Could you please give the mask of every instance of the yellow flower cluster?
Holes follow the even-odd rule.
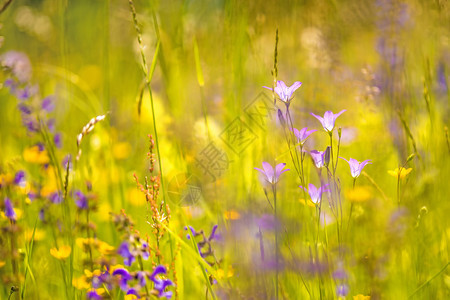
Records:
[[[89,245],[91,249],[95,249],[99,251],[102,255],[110,255],[114,253],[115,249],[115,248],[107,243],[97,239],[93,238],[77,238],[76,241],[77,246],[82,249],[86,249]]]
[[[389,170],[388,173],[390,175],[397,178],[404,179],[412,170],[412,168],[405,168],[401,167],[393,170]]]
[[[62,245],[64,246],[60,246],[59,249],[55,247],[50,249],[50,254],[54,257],[60,260],[63,260],[70,256],[71,251],[71,247],[67,245]]]

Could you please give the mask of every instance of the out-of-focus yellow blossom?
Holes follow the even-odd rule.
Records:
[[[216,273],[217,274],[217,278],[220,279],[225,277],[225,272],[223,269],[218,269]],[[234,274],[234,268],[233,270],[232,266],[229,266],[228,268],[227,275],[226,277],[229,278],[233,276]]]
[[[369,200],[372,196],[372,194],[369,188],[365,186],[357,186],[353,189],[347,190],[345,194],[347,199],[352,202],[364,202]]]
[[[28,148],[26,148],[23,153],[24,160],[31,163],[41,164],[45,164],[49,163],[50,159],[49,158],[46,150],[45,149],[41,151],[39,146],[35,146]]]
[[[98,214],[99,220],[104,221],[109,221],[110,219],[110,212],[112,211],[111,207],[108,203],[104,202],[100,204],[98,210]]]
[[[306,205],[312,207],[316,207],[316,206],[311,200],[307,201],[304,201],[306,200],[302,198],[298,200],[300,201],[299,202],[304,205]]]
[[[59,249],[55,248],[51,248],[50,250],[50,254],[56,258],[60,260],[63,260],[70,256],[71,251],[71,247],[67,245],[62,245],[64,246],[60,246]]]
[[[397,178],[400,177],[400,179],[404,179],[412,170],[412,168],[405,168],[401,167],[393,170],[389,170],[388,173],[390,175]]]
[[[132,294],[128,294],[130,295],[125,295],[124,298],[124,300],[134,300],[138,299],[136,295]]]
[[[224,218],[227,220],[235,220],[240,219],[240,215],[239,212],[238,212],[234,210],[229,210],[231,211],[225,211],[224,214]]]
[[[357,294],[359,295],[353,296],[353,299],[356,300],[370,300],[371,297],[369,296],[365,296],[361,294]]]
[[[99,288],[97,289],[92,289],[88,290],[88,292],[95,291],[98,295],[102,296],[101,295],[105,293],[105,289],[103,288]]]
[[[121,142],[113,145],[113,150],[112,148],[114,158],[121,160],[125,159],[129,156],[132,149],[130,144],[127,142]]]
[[[115,248],[107,243],[97,239],[93,238],[76,238],[76,243],[78,247],[84,250],[85,248],[89,246],[93,249],[94,249],[98,250],[101,254],[105,255],[109,255],[115,252]]]
[[[44,239],[46,234],[43,230],[36,228],[36,229],[34,232],[34,241],[40,241]],[[26,240],[29,241],[32,239],[33,235],[33,229],[25,229],[24,234]],[[16,213],[17,215],[17,212]]]
[[[144,206],[146,202],[145,194],[139,190],[135,187],[134,188],[130,188],[127,193],[128,195],[129,203],[130,203],[135,206]]]
[[[77,278],[73,278],[72,283],[72,285],[76,288],[81,290],[82,289],[88,289],[90,288],[90,284],[87,281],[87,277],[84,275],[81,276]]]
[[[6,262],[4,261],[0,261],[0,267],[1,269],[4,265],[5,267]]]
[[[14,178],[14,176],[8,173],[6,174],[0,174],[0,185],[5,186],[5,185],[9,185],[13,182]]]
[[[23,212],[22,210],[18,208],[14,208],[14,213],[15,211],[16,216],[15,220],[17,221],[17,220],[21,219],[22,215],[23,217]],[[4,211],[1,211],[0,214],[2,219],[8,219],[5,214]]]
[[[100,271],[102,270],[97,269],[91,272],[90,270],[86,269],[84,270],[84,274],[85,274],[87,278],[91,278],[95,276],[100,276],[102,272]]]
[[[43,187],[42,187],[40,192],[41,196],[46,197],[53,193],[58,191],[57,181],[54,170],[52,166],[49,166],[43,173],[44,178],[45,176],[45,181]]]

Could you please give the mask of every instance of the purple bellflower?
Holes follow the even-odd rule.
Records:
[[[266,176],[266,181],[267,181],[272,184],[276,184],[281,174],[285,172],[290,170],[291,169],[287,169],[283,170],[286,164],[285,163],[281,163],[276,166],[275,169],[267,162],[263,162],[262,165],[263,166],[263,170],[258,168],[253,168],[259,171]]]
[[[324,151],[313,150],[309,152],[313,160],[316,167],[320,169],[321,168],[325,166],[325,158],[326,150]]]
[[[300,131],[295,128],[291,128],[291,129],[296,137],[298,142],[302,147],[306,141],[313,132],[318,131],[316,130],[307,130],[308,128],[306,127],[300,130]]]
[[[355,159],[351,158],[348,160],[342,157],[339,158],[343,159],[349,164],[351,172],[352,177],[356,179],[358,177],[359,177],[363,169],[367,164],[371,164],[371,161],[369,160],[365,160],[362,162],[361,163]]]
[[[17,217],[12,204],[9,198],[7,196],[4,201],[5,209],[5,216],[11,220],[16,220]]]
[[[327,183],[326,185],[319,187],[321,188],[316,188],[314,184],[308,184],[308,189],[304,188],[306,187],[298,186],[307,192],[309,193],[311,200],[316,205],[320,203],[322,196],[323,193],[325,192],[329,192],[328,185]]]
[[[303,84],[297,80],[292,86],[288,87],[286,85],[283,81],[277,81],[277,86],[273,89],[269,87],[263,86],[265,88],[275,92],[278,96],[280,100],[286,104],[288,107],[290,103],[293,97],[292,96],[295,90],[296,90]]]
[[[326,111],[323,117],[316,115],[313,113],[311,113],[311,115],[318,119],[321,123],[325,131],[330,133],[334,129],[336,120],[340,115],[346,111],[347,110],[343,110],[336,114],[332,114],[334,113],[330,111]]]

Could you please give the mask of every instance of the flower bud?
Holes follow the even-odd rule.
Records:
[[[330,160],[331,152],[331,148],[332,147],[328,146],[325,151],[324,153],[324,157],[323,159],[325,168],[326,167],[328,167]]]

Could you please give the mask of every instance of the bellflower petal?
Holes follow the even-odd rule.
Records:
[[[367,164],[371,164],[371,162],[370,160],[366,160],[360,163],[360,162],[355,159],[351,158],[349,159],[351,160],[346,160],[345,158],[341,157],[339,158],[343,159],[349,164],[352,177],[355,178],[359,177],[363,169]]]
[[[283,170],[286,164],[285,163],[281,163],[276,166],[275,169],[268,163],[264,162],[262,163],[264,171],[258,168],[253,168],[259,171],[264,175],[266,176],[266,181],[267,181],[272,184],[276,184],[279,180],[279,176],[283,173],[290,170],[291,169],[287,169]]]
[[[297,80],[292,86],[288,87],[286,85],[283,81],[277,81],[277,86],[273,89],[269,87],[265,86],[263,87],[265,88],[274,91],[278,96],[280,100],[288,105],[292,99],[292,94],[303,84]]]
[[[318,119],[321,123],[323,127],[326,132],[330,132],[334,129],[336,120],[340,115],[346,111],[345,109],[336,114],[334,114],[330,111],[326,111],[323,118],[313,113],[311,113],[311,115]]]

